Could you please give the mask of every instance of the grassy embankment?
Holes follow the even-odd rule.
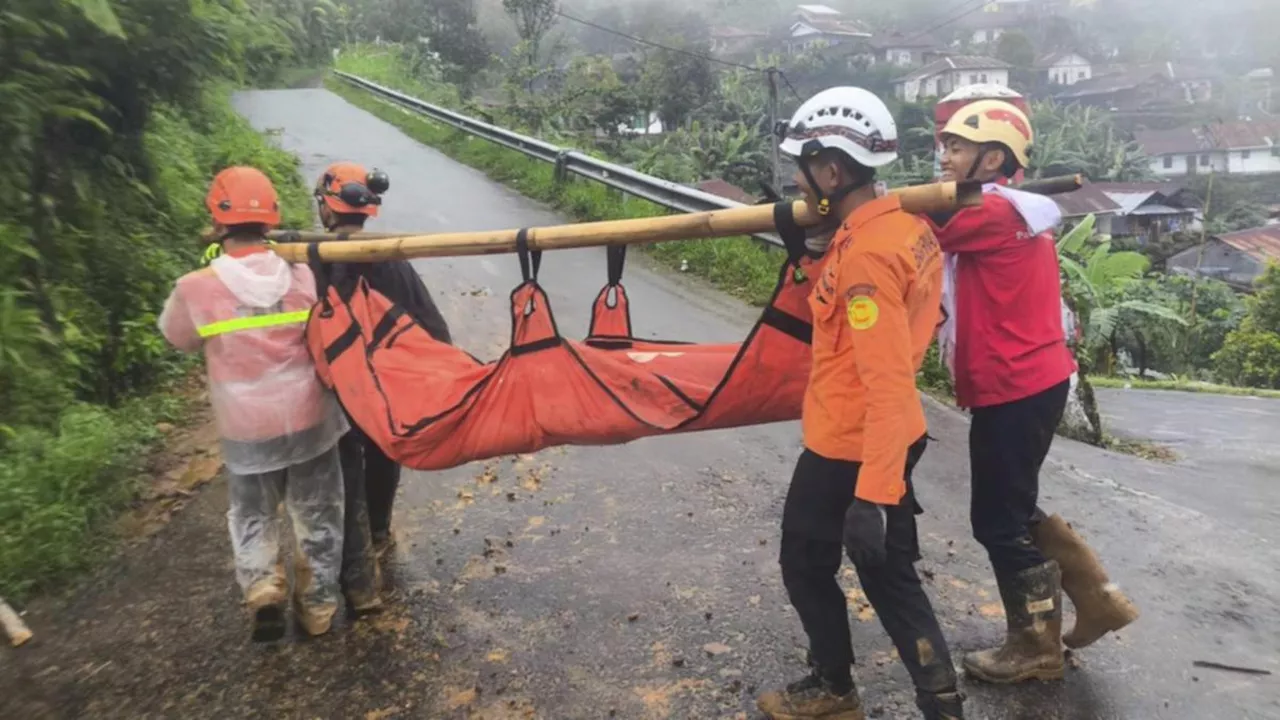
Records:
[[[108,406],[76,400],[73,383],[29,367],[26,385],[7,389],[13,398],[0,419],[0,595],[18,603],[34,591],[51,589],[90,565],[111,547],[112,522],[120,510],[136,499],[145,479],[139,476],[148,454],[160,446],[168,425],[181,425],[198,393],[184,392],[199,362],[167,351],[153,323],[160,308],[154,306],[133,321],[137,326],[129,341],[148,353],[144,369],[150,375],[143,391]],[[312,210],[293,155],[271,145],[231,108],[229,86],[206,91],[201,107],[185,110],[162,105],[153,111],[143,140],[151,173],[145,189],[154,203],[151,207],[126,209],[138,216],[115,218],[120,225],[139,228],[133,239],[141,258],[166,253],[150,278],[165,288],[181,273],[194,268],[200,250],[197,238],[208,217],[203,202],[209,178],[218,170],[233,163],[257,166],[272,176],[281,192],[287,225],[310,224]]]

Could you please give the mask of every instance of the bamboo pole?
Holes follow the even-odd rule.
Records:
[[[1058,176],[1049,178],[1029,180],[1019,185],[1016,189],[1043,195],[1052,195],[1068,193],[1076,190],[1082,187],[1084,183],[1084,177],[1081,173],[1072,175]]]
[[[774,205],[757,205],[698,213],[563,225],[529,229],[526,236],[529,249],[536,251],[615,245],[645,244],[679,240],[745,235],[774,231]],[[510,253],[517,251],[517,230],[428,234],[369,239],[363,234],[344,241],[325,234],[318,244],[320,258],[327,262],[369,262],[428,257],[450,257]],[[981,187],[977,182],[959,183],[949,182],[899,188],[889,191],[899,196],[904,210],[914,213],[943,212],[981,203]],[[276,244],[273,251],[290,262],[307,262],[307,245],[295,242]],[[801,200],[793,203],[796,223],[805,227],[817,225],[824,220]]]

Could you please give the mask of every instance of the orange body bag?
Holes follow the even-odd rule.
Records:
[[[321,300],[308,322],[308,339],[322,382],[333,388],[354,422],[395,462],[419,470],[443,469],[497,456],[531,452],[557,445],[612,445],[658,434],[724,428],[799,419],[809,373],[811,325],[807,298],[818,269],[814,262],[795,253],[782,270],[773,298],[743,343],[701,344],[639,340],[632,336],[628,299],[620,281],[624,248],[610,248],[610,280],[595,301],[589,335],[582,342],[562,338],[536,274],[541,257],[522,245],[520,257],[525,281],[511,293],[512,341],[509,350],[495,362],[483,363],[462,350],[432,338],[409,314],[369,287],[363,277],[341,293],[336,287],[322,288]]]

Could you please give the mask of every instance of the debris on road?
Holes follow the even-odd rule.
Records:
[[[1268,676],[1273,674],[1270,670],[1240,666],[1236,666],[1214,662],[1215,661],[1195,660],[1192,666],[1247,674]]]
[[[7,603],[4,599],[0,597],[0,624],[9,638],[13,647],[18,647],[32,639],[33,634],[20,617]]]

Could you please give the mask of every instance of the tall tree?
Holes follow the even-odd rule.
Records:
[[[649,101],[667,129],[679,128],[696,109],[708,102],[715,95],[717,88],[717,79],[708,59],[702,55],[664,50],[660,50],[651,55],[645,65],[641,81],[641,95]]]
[[[557,0],[503,0],[503,8],[512,19],[522,42],[527,46],[526,59],[531,66],[537,63],[546,37],[555,23],[559,10]]]

